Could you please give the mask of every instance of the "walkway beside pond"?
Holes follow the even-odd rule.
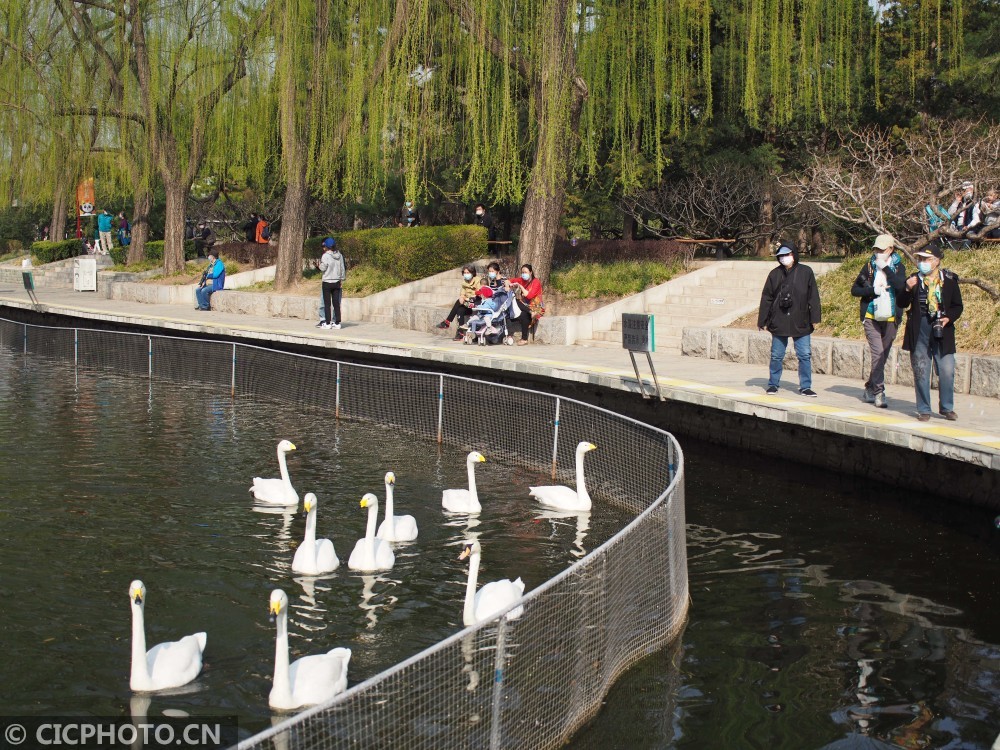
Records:
[[[801,427],[919,452],[979,467],[989,485],[996,486],[995,472],[1000,472],[1000,400],[956,393],[957,423],[935,416],[929,423],[915,420],[913,388],[892,385],[887,392],[889,408],[881,411],[861,402],[862,381],[820,375],[813,377],[818,399],[798,397],[795,372],[786,373],[782,391],[776,396],[766,396],[767,368],[659,353],[653,355],[661,392],[668,403],[721,411],[786,425],[789,432]],[[468,346],[442,335],[389,328],[383,324],[347,322],[339,331],[320,330],[310,321],[197,311],[176,305],[156,305],[107,300],[68,290],[44,289],[35,311],[119,324],[234,337],[248,340],[333,349],[351,355],[377,355],[446,366],[485,368],[515,375],[554,379],[637,394],[639,390],[627,352],[618,349],[578,346],[534,345],[524,347]],[[0,305],[33,310],[22,289],[0,288]],[[644,391],[652,392],[652,378],[646,373]],[[640,354],[641,371],[645,371],[645,358]]]

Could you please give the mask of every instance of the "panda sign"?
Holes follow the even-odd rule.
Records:
[[[80,216],[93,216],[95,209],[95,199],[94,178],[85,178],[79,183],[77,189],[77,203]]]

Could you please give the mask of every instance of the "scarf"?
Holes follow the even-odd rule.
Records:
[[[922,281],[927,293],[927,303],[928,315],[932,318],[936,317],[941,305],[943,281],[943,277],[941,273],[940,267],[930,274],[922,277]]]

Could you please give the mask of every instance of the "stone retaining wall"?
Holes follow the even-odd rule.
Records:
[[[770,360],[771,334],[748,329],[693,327],[684,327],[682,335],[682,355],[731,362],[757,364],[766,370]],[[865,381],[870,371],[871,359],[867,344],[863,341],[827,337],[811,336],[813,374],[829,375]],[[955,392],[975,395],[1000,398],[1000,357],[957,353],[956,358],[956,373]],[[890,353],[885,372],[886,383],[913,387],[913,377],[908,353],[901,352],[902,332]],[[789,344],[784,361],[784,370],[797,371],[798,364],[793,347]],[[937,374],[932,376],[932,389],[937,387]]]

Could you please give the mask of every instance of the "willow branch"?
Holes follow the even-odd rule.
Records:
[[[144,126],[146,121],[142,115],[135,113],[124,112],[116,109],[99,109],[96,107],[88,108],[59,108],[54,111],[57,116],[86,116],[96,118],[102,116],[131,121]]]
[[[446,4],[453,14],[457,15],[473,36],[499,61],[506,63],[523,77],[525,81],[532,82],[533,78],[532,71],[527,61],[518,51],[508,48],[491,32],[466,0],[444,0]]]

